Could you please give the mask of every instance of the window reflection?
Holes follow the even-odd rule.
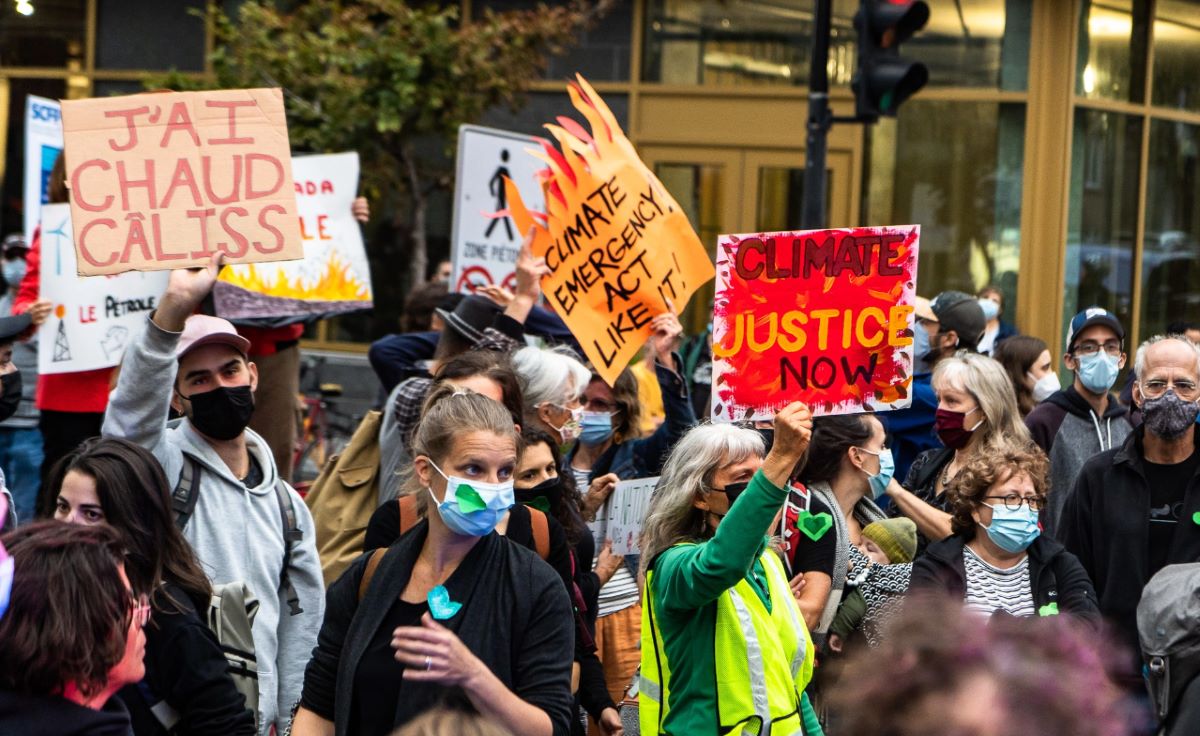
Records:
[[[1079,44],[1076,77],[1076,94],[1086,97],[1135,102],[1142,102],[1145,98],[1145,78],[1148,38],[1148,3],[1131,0],[1081,0]]]
[[[760,167],[759,172],[759,191],[755,230],[760,232],[793,230],[797,228],[803,219],[802,215],[804,202],[804,168],[776,167]],[[844,226],[848,223],[831,223],[833,169],[826,169],[825,222],[832,227]]]
[[[1001,287],[1007,304],[1015,304],[1018,274],[1025,107],[1019,104],[932,101],[915,99],[902,106],[898,119],[872,127],[867,223],[873,225],[918,223],[922,226],[918,291],[927,298],[949,288],[973,293],[989,283]]]
[[[75,70],[81,69],[84,62],[86,27],[86,0],[60,0],[50,3],[37,2],[35,12],[29,15],[20,14],[11,0],[0,1],[0,66],[65,68]]]
[[[1131,325],[1134,244],[1136,232],[1139,156],[1143,124],[1141,118],[1080,108],[1075,115],[1073,139],[1070,206],[1065,267],[1064,323],[1080,309],[1094,305],[1102,306],[1117,314],[1125,325]]]
[[[1153,104],[1192,110],[1200,110],[1200,76],[1195,72],[1200,66],[1200,0],[1159,0],[1156,6],[1156,16],[1154,28]]]
[[[813,28],[811,0],[653,0],[648,3],[644,80],[685,85],[803,85],[807,83]],[[1025,90],[1027,77],[1031,0],[928,0],[932,16],[925,29],[904,44],[902,53],[929,66],[931,86],[997,87],[1008,90]],[[854,74],[856,33],[852,22],[860,4],[851,0],[833,0],[829,72],[832,86],[848,86]]]
[[[1169,322],[1184,320],[1195,321],[1200,315],[1200,127],[1170,121],[1156,120],[1151,122],[1143,257],[1143,281],[1141,323],[1142,338],[1164,331]]]

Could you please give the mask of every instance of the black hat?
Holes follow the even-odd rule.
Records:
[[[982,309],[975,297],[959,291],[945,291],[935,297],[930,303],[930,307],[937,317],[942,332],[953,331],[959,336],[959,347],[975,350],[986,328],[986,319]]]
[[[0,252],[6,255],[12,251],[21,250],[27,251],[29,248],[24,236],[19,233],[14,233],[5,237],[0,247]]]
[[[27,313],[20,315],[0,318],[0,342],[9,342],[27,330],[31,324],[31,316]]]
[[[1114,331],[1120,341],[1124,340],[1125,332],[1118,318],[1113,314],[1102,307],[1092,306],[1081,311],[1074,316],[1070,323],[1065,352],[1072,353],[1075,341],[1081,332],[1094,325],[1105,325]]]
[[[483,337],[483,331],[488,327],[492,326],[495,316],[501,312],[501,308],[497,303],[486,297],[475,295],[468,295],[461,300],[451,313],[439,308],[435,310],[447,326],[466,339],[472,342],[479,342]]]

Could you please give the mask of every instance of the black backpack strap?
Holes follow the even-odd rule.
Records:
[[[180,478],[172,494],[171,503],[176,525],[180,530],[184,529],[194,512],[198,497],[197,490],[201,473],[201,464],[196,458],[184,453]]]
[[[290,566],[293,544],[302,540],[302,533],[298,526],[294,507],[286,483],[281,479],[277,478],[274,487],[276,497],[281,515],[283,525],[285,548],[282,568],[280,575],[280,586],[285,592],[291,616],[295,616],[304,611],[300,606],[298,595],[290,579]]]

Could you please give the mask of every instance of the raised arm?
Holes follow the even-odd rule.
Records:
[[[657,604],[677,609],[694,609],[710,603],[743,578],[751,568],[762,547],[765,535],[787,496],[785,485],[795,466],[806,453],[811,436],[812,416],[805,404],[796,402],[781,410],[775,420],[775,441],[762,466],[720,524],[712,538],[699,544],[676,546],[663,553],[655,563],[653,581]]]

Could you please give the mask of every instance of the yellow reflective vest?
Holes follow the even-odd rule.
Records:
[[[814,646],[791,590],[782,563],[769,549],[760,556],[773,606],[770,612],[746,578],[721,594],[715,603],[717,610],[715,632],[715,682],[721,734],[754,734],[762,736],[788,736],[802,733],[801,694],[813,675]],[[660,606],[653,594],[652,571],[647,571],[642,625],[639,712],[642,736],[663,734],[662,725],[671,707],[687,708],[689,704],[670,701],[671,670],[654,610]]]

